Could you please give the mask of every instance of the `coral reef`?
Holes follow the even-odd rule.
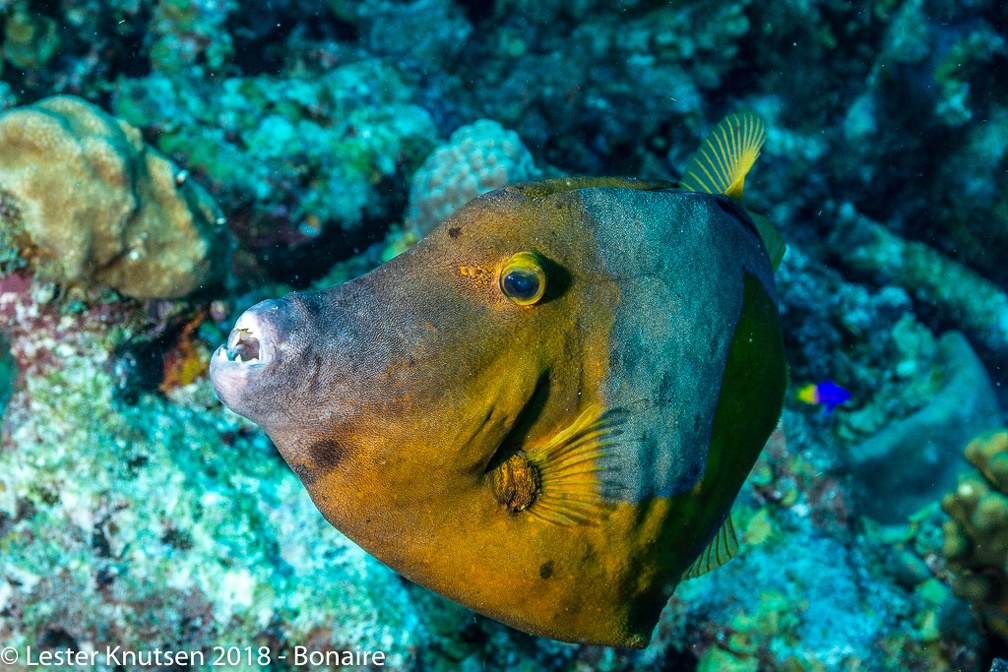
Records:
[[[818,382],[829,378],[837,381],[852,393],[854,404],[877,393],[887,396],[892,404],[895,390],[902,390],[898,397],[909,398],[910,406],[924,403],[931,391],[931,385],[919,391],[909,386],[922,370],[929,370],[935,349],[930,332],[916,321],[911,298],[903,288],[891,285],[875,288],[850,282],[834,269],[819,263],[810,247],[795,242],[790,244],[787,254],[777,272],[777,282],[792,379],[801,382]],[[867,434],[878,428],[871,427]]]
[[[693,147],[700,138],[688,138],[688,130],[702,136],[699,112],[706,91],[718,89],[731,71],[753,24],[745,13],[750,2],[699,2],[686,5],[648,2],[614,4],[590,1],[572,3],[513,0],[495,3],[493,23],[497,30],[491,38],[471,46],[470,53],[479,60],[500,54],[482,74],[484,85],[458,94],[462,101],[471,96],[473,106],[517,132],[529,146],[539,148],[547,161],[576,173],[624,173],[667,178],[671,171],[663,154],[673,146]],[[633,168],[652,161],[657,174]],[[677,154],[672,165],[682,166],[684,157]]]
[[[867,28],[861,35],[878,35],[871,48],[877,56],[864,62],[869,70],[851,92],[857,103],[850,105],[844,125],[847,144],[837,146],[834,176],[848,186],[857,210],[890,226],[908,238],[926,243],[956,259],[965,260],[984,275],[1003,284],[1008,279],[1003,266],[996,261],[1008,251],[1004,212],[1004,190],[996,187],[1008,164],[1006,151],[1005,82],[999,74],[1008,57],[1002,7],[985,1],[954,5],[936,0],[913,0],[876,7],[881,33]]]
[[[985,368],[961,332],[949,332],[938,339],[938,354],[934,373],[929,377],[935,387],[927,404],[908,416],[891,422],[872,437],[853,447],[850,452],[853,472],[864,487],[863,511],[879,521],[893,523],[904,519],[954,486],[959,473],[965,468],[960,447],[976,435],[1001,426],[1002,411]],[[886,469],[889,464],[903,465],[898,470]]]
[[[1008,429],[979,435],[967,445],[964,452],[966,460],[980,472],[980,477],[964,474],[955,490],[945,495],[941,502],[942,508],[950,517],[944,525],[944,553],[958,573],[952,585],[954,592],[978,607],[988,625],[1003,638],[1008,639],[1008,536]]]
[[[656,643],[645,653],[654,656],[665,646],[695,651],[699,669],[714,670],[911,670],[976,669],[979,643],[975,625],[949,591],[937,569],[920,558],[934,553],[923,540],[927,535],[914,528],[893,534],[858,519],[855,504],[845,489],[843,463],[801,414],[786,412],[782,424],[769,443],[734,508],[742,552],[718,571],[680,585],[659,625]]]
[[[133,298],[179,298],[223,280],[228,239],[223,217],[208,194],[163,156],[145,145],[136,129],[83,101],[69,97],[54,97],[24,108],[13,109],[0,114],[0,233],[7,271],[26,261],[40,276],[54,281],[90,283],[111,287]]]
[[[841,208],[832,243],[844,263],[854,270],[884,282],[894,283],[904,287],[938,311],[943,318],[958,326],[972,338],[1000,356],[1008,356],[1008,294],[1001,288],[960,263],[919,242],[906,240],[858,213],[848,204]]]
[[[130,338],[139,317],[121,305],[95,305],[74,316],[61,315],[58,304],[37,304],[28,288],[4,292],[6,311],[0,324],[10,336],[12,351],[27,373],[10,403],[0,458],[0,641],[19,648],[57,646],[104,651],[106,644],[135,650],[192,648],[212,654],[213,646],[269,646],[277,656],[296,644],[319,650],[360,648],[387,651],[390,669],[407,669],[425,639],[414,606],[399,580],[320,519],[298,483],[263,436],[215,403],[206,378],[171,389],[168,397],[142,393],[131,406],[117,400],[109,365],[112,343]]]
[[[349,257],[356,249],[379,238],[375,231],[400,214],[406,198],[408,176],[434,146],[436,131],[428,113],[410,102],[411,94],[395,68],[375,60],[365,60],[334,69],[317,78],[280,79],[269,77],[230,78],[215,87],[204,86],[205,95],[193,96],[172,79],[159,75],[121,84],[115,98],[115,110],[129,122],[157,131],[158,147],[193,172],[206,178],[210,190],[232,216],[230,226],[241,245],[236,272],[241,276],[273,276],[305,284],[335,260]]]
[[[57,34],[58,24],[53,18],[28,12],[27,2],[18,2],[4,22],[4,37],[2,55],[14,66],[20,68],[39,68],[45,65],[59,48],[60,41]]]
[[[998,513],[1007,494],[993,465],[1005,453],[999,432],[981,438],[965,497],[948,497],[948,570],[936,504],[908,514],[936,491],[915,477],[954,474],[965,429],[922,421],[966,416],[953,400],[990,400],[983,375],[1007,404],[1008,320],[1008,105],[1008,5],[987,0],[885,0],[859,5],[832,0],[667,3],[656,0],[495,0],[315,0],[261,3],[221,0],[0,0],[0,110],[67,93],[116,114],[123,123],[93,109],[53,126],[71,149],[85,119],[97,120],[73,156],[131,154],[136,173],[162,151],[163,196],[181,174],[180,203],[197,212],[197,181],[221,206],[235,242],[230,287],[209,287],[227,272],[225,234],[210,227],[207,307],[188,301],[123,302],[100,284],[137,296],[190,277],[196,272],[165,260],[141,277],[113,278],[108,269],[129,266],[129,238],[106,265],[81,262],[115,246],[88,226],[52,232],[65,246],[46,252],[25,224],[34,213],[0,176],[0,269],[0,304],[0,399],[14,386],[4,417],[0,473],[0,640],[41,645],[162,642],[179,645],[379,646],[394,656],[390,670],[639,670],[684,669],[987,671],[991,666],[981,627],[955,593],[971,600],[994,631],[1008,631]],[[543,172],[675,178],[713,119],[748,107],[767,121],[767,144],[746,189],[747,207],[770,216],[791,247],[776,276],[794,387],[834,379],[852,399],[828,415],[792,400],[786,415],[787,442],[775,439],[752,473],[736,512],[745,552],[722,569],[682,586],[647,651],[626,652],[526,638],[400,581],[323,524],[263,436],[214,404],[202,373],[206,355],[242,308],[291,288],[349,280],[405,248],[416,236],[405,222],[411,179],[440,140],[478,119],[490,119],[515,132]],[[43,194],[59,215],[92,222],[84,207],[140,213],[142,201],[104,200],[99,168],[79,163],[56,170]],[[12,165],[54,166],[58,152],[14,152],[2,120],[0,175]],[[987,374],[953,342],[952,329],[966,334]],[[199,244],[164,248],[195,259]],[[153,248],[141,264],[169,259]]]
[[[410,70],[439,71],[451,66],[465,48],[473,28],[458,4],[449,0],[412,0],[405,2],[378,0],[355,2],[351,0],[333,0],[331,4],[342,18],[351,20],[359,26],[370,53],[388,58]],[[402,35],[414,35],[421,39],[403,40]]]
[[[454,131],[447,143],[432,152],[413,176],[405,225],[419,238],[423,237],[460,207],[477,196],[508,184],[535,179],[539,174],[532,157],[517,135],[491,120],[482,119]]]
[[[980,431],[1001,425],[997,388],[983,362],[963,334],[952,331],[937,337],[931,328],[941,328],[917,312],[929,313],[929,305],[917,306],[903,286],[888,283],[876,288],[855,283],[833,270],[816,263],[805,246],[793,243],[777,274],[792,378],[796,387],[832,379],[850,392],[850,400],[830,414],[806,405],[807,420],[836,440],[853,478],[849,488],[862,512],[878,520],[895,525],[954,485],[958,470],[964,466],[960,449],[964,442]]]
[[[151,19],[150,34],[152,41],[150,52],[151,63],[159,72],[169,75],[187,74],[191,76],[221,72],[227,62],[233,55],[233,45],[231,37],[226,28],[229,10],[234,8],[234,4],[223,0],[172,0],[155,4]]]
[[[46,299],[42,283],[24,279],[0,287],[0,324],[25,375],[11,401],[0,453],[0,549],[10,550],[0,563],[0,638],[16,647],[99,649],[111,644],[126,648],[207,649],[217,646],[268,646],[273,655],[290,655],[296,645],[323,650],[381,649],[391,670],[546,670],[553,671],[694,669],[822,670],[852,668],[873,671],[977,669],[975,629],[955,621],[948,589],[909,553],[892,571],[899,581],[869,565],[873,547],[881,558],[893,555],[891,544],[877,533],[851,546],[857,520],[843,482],[840,460],[800,413],[789,412],[754,471],[733,513],[742,535],[743,552],[722,569],[683,585],[664,614],[653,646],[639,652],[561,644],[522,635],[398,579],[325,523],[263,434],[214,402],[205,377],[176,384],[159,393],[152,384],[126,402],[117,393],[113,365],[119,345],[137,342],[147,315],[131,304],[90,302],[69,315],[60,300]],[[187,328],[182,338],[204,348],[201,328]]]
[[[942,229],[933,239],[943,252],[962,258],[1003,287],[1008,283],[1008,274],[1000,261],[1008,249],[1008,190],[1003,185],[1003,176],[1008,167],[1008,106],[1000,105],[992,109],[981,119],[977,119],[962,131],[965,136],[939,168],[943,187],[934,219]]]

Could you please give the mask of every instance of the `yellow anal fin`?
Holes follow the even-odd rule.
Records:
[[[565,525],[578,524],[599,524],[604,509],[599,474],[604,468],[598,463],[609,445],[605,437],[612,431],[611,421],[601,406],[593,405],[587,409],[569,426],[559,432],[546,443],[528,452],[527,457],[537,466],[541,481],[541,489],[534,504],[526,510],[529,514],[548,522]]]
[[[724,523],[706,548],[688,569],[684,573],[682,579],[686,580],[698,577],[722,566],[738,553],[739,546],[730,513]]]
[[[742,200],[745,177],[759,156],[765,137],[764,125],[761,119],[748,111],[725,117],[708,135],[691,157],[687,165],[680,186],[689,190],[717,194],[724,194],[738,201]]]

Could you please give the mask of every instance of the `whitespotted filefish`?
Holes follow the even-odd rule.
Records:
[[[481,196],[464,206],[413,248],[360,278],[319,292],[299,292],[258,304],[243,314],[210,365],[215,390],[225,405],[263,426],[327,520],[373,555],[403,575],[461,604],[529,633],[569,641],[644,647],[679,580],[711,569],[730,557],[735,541],[728,514],[736,495],[779,418],[786,385],[786,367],[773,273],[784,247],[767,222],[756,222],[742,205],[742,180],[758,154],[764,131],[757,118],[743,113],[721,121],[692,160],[682,183],[614,178],[571,178],[513,185]]]

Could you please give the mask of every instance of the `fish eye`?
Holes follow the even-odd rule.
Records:
[[[523,251],[515,254],[506,261],[501,270],[499,278],[499,286],[503,294],[516,305],[523,306],[530,306],[538,302],[544,295],[546,288],[547,280],[545,263],[537,253],[530,251]]]

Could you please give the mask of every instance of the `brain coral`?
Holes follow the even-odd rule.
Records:
[[[70,96],[58,96],[0,114],[0,250],[0,271],[28,263],[38,275],[60,282],[86,282],[111,287],[127,295],[143,299],[181,297],[221,279],[227,265],[221,263],[228,246],[224,220],[211,197],[166,158],[145,145],[137,129],[90,104]]]
[[[411,186],[407,224],[419,237],[423,237],[461,206],[479,195],[511,183],[534,179],[540,175],[532,157],[515,132],[504,129],[498,122],[483,119],[457,129],[446,143],[431,153],[414,176]]]

